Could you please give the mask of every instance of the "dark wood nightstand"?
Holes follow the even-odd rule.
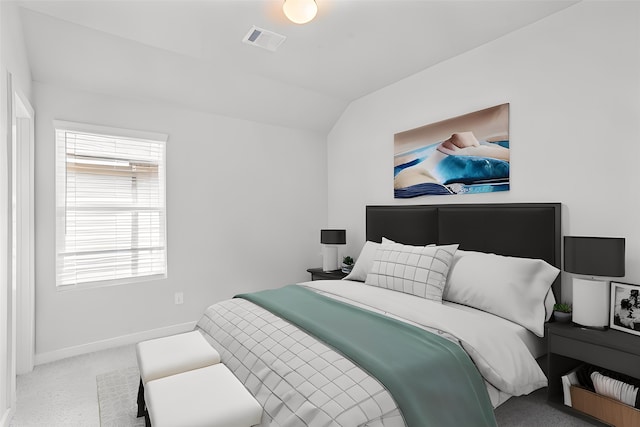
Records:
[[[584,328],[568,323],[547,323],[546,329],[548,358],[548,401],[555,406],[571,414],[590,421],[597,425],[606,425],[599,423],[591,417],[563,404],[563,390],[561,377],[571,370],[583,363],[586,363],[628,375],[635,378],[640,378],[640,337],[619,331],[610,329],[603,331]]]
[[[340,280],[348,275],[344,273],[340,270],[336,270],[328,272],[324,272],[322,268],[310,268],[306,270],[311,274],[311,280]]]

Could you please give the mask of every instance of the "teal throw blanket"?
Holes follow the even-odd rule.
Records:
[[[300,286],[290,285],[282,288],[235,296],[251,301],[304,330],[338,351],[380,381],[393,396],[408,427],[445,427],[496,426],[494,412],[482,377],[466,353],[455,343],[419,328],[388,317],[325,297]]]

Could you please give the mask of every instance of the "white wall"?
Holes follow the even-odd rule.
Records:
[[[633,186],[640,176],[635,162],[640,156],[640,5],[629,2],[582,2],[535,24],[353,102],[328,137],[328,151],[321,135],[188,111],[172,107],[120,99],[35,84],[33,104],[36,109],[36,352],[41,362],[119,342],[120,337],[135,339],[146,331],[196,321],[207,305],[238,293],[308,279],[305,267],[319,265],[318,229],[326,225],[347,228],[347,254],[357,255],[364,240],[364,205],[371,203],[462,203],[540,201],[562,201],[565,234],[623,236],[627,238],[627,281],[640,283],[640,228],[633,226],[640,203]],[[55,291],[54,163],[53,118],[168,133],[168,214],[169,276],[167,280],[79,291]],[[511,192],[394,201],[392,179],[394,133],[505,102],[511,103]],[[173,305],[175,291],[184,291],[185,304]]]
[[[636,188],[640,177],[640,4],[636,2],[603,2],[582,2],[518,31],[403,80],[352,103],[328,137],[329,222],[340,224],[348,229],[347,251],[356,257],[364,241],[364,205],[369,204],[392,204],[546,202],[562,202],[563,230],[565,235],[626,236],[627,274],[623,281],[640,283],[640,228],[637,224],[640,197]],[[509,192],[474,195],[424,197],[401,201],[393,199],[393,139],[395,133],[499,104],[510,102],[511,188]],[[570,290],[564,285],[564,296],[569,297]]]
[[[16,2],[12,1],[0,1],[0,29],[1,27],[0,55],[3,73],[9,71],[12,75],[13,85],[14,89],[19,88],[27,98],[31,99],[31,72],[27,57],[27,53],[24,40],[19,9]],[[2,85],[5,85],[5,76],[3,75]],[[6,105],[2,105],[3,111],[5,111]]]
[[[196,321],[208,305],[238,293],[283,285],[309,279],[306,268],[320,265],[319,229],[326,225],[327,180],[325,139],[317,134],[184,110],[173,107],[114,98],[35,83],[36,135],[36,359],[38,363],[139,338],[147,331]],[[55,119],[166,133],[170,136],[167,145],[168,279],[125,285],[73,291],[55,291],[54,133],[52,123]],[[174,305],[174,294],[178,291],[184,292],[184,305]]]

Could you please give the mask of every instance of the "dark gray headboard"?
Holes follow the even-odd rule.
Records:
[[[561,269],[561,203],[513,203],[511,204],[471,204],[366,206],[366,240],[378,242],[385,237],[400,243],[415,245],[458,243],[460,249],[478,251],[502,255],[542,259]],[[553,288],[557,299],[561,301],[561,279],[560,274],[554,283]]]

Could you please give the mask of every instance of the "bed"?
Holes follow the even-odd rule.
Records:
[[[210,306],[196,325],[222,359],[264,408],[261,426],[367,426],[371,427],[495,425],[492,409],[505,402],[508,398],[529,393],[548,384],[535,358],[544,354],[544,322],[550,318],[552,305],[560,296],[561,205],[557,203],[522,203],[510,204],[366,206],[366,241],[351,274],[341,281],[306,282],[223,301]],[[390,348],[404,348],[398,336],[407,334],[409,350],[419,341],[429,348],[434,347],[434,356],[423,357],[422,349],[391,352]],[[412,370],[387,373],[377,370],[402,364],[405,355]],[[460,366],[454,369],[445,359],[459,359]]]

